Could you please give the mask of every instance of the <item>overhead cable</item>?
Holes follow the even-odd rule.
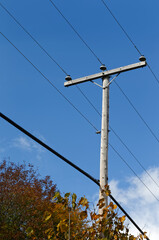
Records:
[[[123,141],[119,135],[114,131],[115,130],[110,127],[110,129],[119,140],[127,150],[132,156],[140,166],[146,173],[148,175],[158,188],[159,188],[159,185],[154,179],[151,175],[145,168],[141,163],[139,160],[130,149],[129,147],[128,149],[128,147]]]
[[[100,187],[100,182],[96,179],[86,172],[70,161],[66,158],[50,147],[43,142],[39,139],[37,138],[26,130],[17,124],[6,116],[0,112],[0,117],[2,118],[9,123],[22,132],[29,137],[42,146],[62,160],[71,166],[84,175],[95,183]],[[112,195],[110,194],[109,196],[111,199],[120,209],[125,215],[139,231],[142,235],[145,235],[143,231],[141,229],[129,215],[122,207]],[[151,240],[147,237],[146,238],[147,240]]]
[[[92,107],[97,113],[100,117],[101,115],[100,113],[97,109],[89,99],[86,95],[77,84],[76,86],[79,91],[83,96],[86,100]]]
[[[68,75],[67,73],[57,62],[46,50],[38,41],[38,40],[34,38],[32,34],[19,22],[9,11],[5,6],[0,3],[0,5],[9,15],[25,32],[41,49],[42,50],[43,50],[52,61],[55,62],[58,67],[67,75]],[[76,86],[77,88],[84,97],[85,95],[85,99],[86,97],[88,102],[89,100],[83,92],[78,86]],[[96,130],[98,129],[96,128],[94,128],[94,126],[92,127]],[[83,113],[82,116],[83,118]],[[91,102],[90,103],[91,105]],[[85,116],[84,117],[85,119]]]
[[[126,99],[132,107],[139,117],[150,132],[152,135],[157,141],[159,144],[159,139],[147,123],[136,108],[125,93],[116,81],[114,81],[114,82],[120,90]]]
[[[120,158],[127,166],[134,174],[138,179],[147,189],[154,197],[159,203],[159,200],[155,195],[143,181],[136,173],[132,168],[127,162],[119,153],[111,144],[110,142],[109,145],[113,150]]]
[[[143,165],[135,155],[130,149],[124,142],[121,138],[111,126],[109,125],[110,130],[111,130],[118,139],[127,150],[133,157],[135,160],[145,172],[151,179],[156,185],[159,189],[159,185],[151,175],[146,169]],[[90,100],[84,93],[84,92],[80,90],[82,89],[79,89],[81,93],[83,96],[87,101],[93,108],[100,117],[101,117],[101,113],[98,110]]]
[[[159,80],[154,72],[149,64],[147,62],[147,65],[152,74],[158,83],[159,85]]]
[[[129,40],[136,50],[140,55],[140,56],[142,55],[139,49],[135,44],[133,40],[131,38],[127,32],[116,17],[115,16],[113,12],[111,10],[109,6],[108,8],[108,6],[105,1],[106,0],[101,0],[101,1],[104,5],[105,7],[109,12],[116,22],[127,38]],[[149,69],[157,82],[159,85],[159,79],[154,72],[148,63],[147,64]]]
[[[32,35],[29,31],[25,28],[24,27],[9,11],[5,6],[0,3],[0,5],[9,15],[25,32],[26,33],[30,36],[33,41],[42,49],[53,62],[55,62],[58,67],[67,75],[68,75],[67,73],[55,60],[44,48]],[[95,108],[92,104],[88,98],[78,86],[76,86],[80,92],[90,104],[98,114],[100,114],[98,110],[96,109]],[[157,140],[157,138],[156,136],[144,120],[143,117],[142,119],[153,135]],[[130,103],[130,99],[129,101],[128,98],[121,88],[120,88],[118,84],[116,82],[116,84],[118,87],[122,92],[132,106],[134,106]],[[63,15],[53,2],[52,3],[64,18],[66,18]],[[141,116],[139,113],[138,115],[141,117]],[[152,70],[151,70],[153,74],[154,74]],[[75,110],[79,111],[78,109]],[[97,128],[93,128],[96,129],[97,131]],[[156,77],[155,74],[154,76]],[[82,116],[83,118],[83,113]],[[150,69],[150,66],[149,67]],[[85,119],[85,116],[84,117]]]
[[[15,21],[32,39],[47,55],[47,56],[51,58],[62,71],[67,75],[69,75],[66,72],[55,60],[42,46],[22,25],[5,7],[0,3],[0,5]],[[54,6],[66,21],[76,33],[76,34],[81,38],[77,31],[75,29],[65,17],[62,13],[51,0],[49,0]],[[86,121],[89,122],[90,126],[91,124],[96,131],[98,129],[81,113],[62,93],[62,95],[65,99],[66,100],[76,109],[83,118],[85,118]],[[78,89],[81,93],[87,100],[92,106],[97,113],[100,114],[99,112],[94,106],[83,92],[79,87],[77,87]],[[41,73],[43,72],[38,71],[53,87],[61,94],[61,92],[54,86],[50,80],[46,79],[46,77]],[[23,56],[27,60],[28,60],[11,42],[6,38]],[[81,39],[89,49],[90,50],[92,51],[88,45]],[[36,70],[39,70],[33,64],[29,61]],[[140,162],[138,162],[142,167],[143,169],[143,167]],[[126,145],[121,141],[124,145],[126,148]],[[154,181],[152,177],[148,174],[151,178]],[[94,53],[93,51],[92,53],[97,57]],[[5,37],[2,33],[1,34]],[[100,63],[102,64],[101,60]],[[135,44],[134,46],[136,47]],[[152,71],[151,68],[150,70]],[[146,172],[145,168],[144,169]],[[155,183],[157,184],[156,181]],[[149,67],[150,69],[150,66]]]
[[[139,54],[142,55],[140,51],[135,44],[126,31],[117,19],[113,13],[104,0],[101,0],[101,1],[112,16],[118,25],[122,30],[128,39],[133,45]]]
[[[59,68],[67,75],[68,75],[67,73],[61,66],[46,50],[33,36],[29,31],[25,28],[24,27],[9,11],[4,5],[3,6],[1,2],[0,5],[15,22],[23,29],[26,34],[30,36],[30,37],[41,49],[42,50],[46,53],[46,54]]]
[[[52,0],[49,0],[50,2],[62,17],[67,23],[75,33],[85,45],[90,51],[98,61],[100,64],[103,64],[101,61],[95,53],[91,48],[86,42],[83,38],[78,32],[75,28],[70,22],[59,9]]]
[[[32,139],[39,144],[62,160],[74,168],[78,171],[80,172],[94,182],[99,184],[98,180],[94,178],[83,170],[73,163],[63,156],[53,149],[36,137],[23,128],[19,125],[17,124],[5,115],[0,112],[0,117],[2,118],[9,123],[19,130]]]
[[[11,42],[1,31],[0,34],[16,49],[32,66],[33,66],[36,71],[40,73],[40,75],[55,89],[69,104],[84,118],[97,132],[98,130],[84,114],[69,100],[55,85],[40,71],[26,56]]]

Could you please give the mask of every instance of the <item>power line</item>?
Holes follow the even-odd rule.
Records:
[[[8,38],[1,32],[0,33],[14,48],[29,62],[34,68],[37,72],[39,72],[42,77],[57,91],[71,106],[86,120],[96,131],[98,130],[89,120],[74,104],[56,87],[41,71],[23,54]]]
[[[113,12],[111,10],[109,6],[108,8],[108,6],[104,0],[101,0],[101,1],[104,5],[105,7],[109,12],[116,22],[127,38],[129,40],[136,50],[140,55],[140,56],[142,55],[139,49],[135,44],[133,40],[131,38],[127,32],[116,17],[115,16]],[[151,65],[147,64],[149,69],[157,82],[159,85],[159,78],[157,78],[156,74],[154,72],[150,66]]]
[[[142,55],[140,51],[135,44],[126,31],[117,19],[113,13],[104,0],[101,0],[101,1],[109,12],[116,22],[121,29],[124,33],[128,39],[132,44],[140,55]]]
[[[100,187],[100,185],[99,181],[83,170],[66,158],[50,147],[40,140],[20,126],[6,116],[0,112],[0,117],[2,118],[9,123],[22,132],[36,142],[58,157],[59,158],[71,166],[84,175],[95,183]],[[141,229],[129,215],[116,200],[111,194],[109,196],[113,202],[117,205],[126,216],[133,224],[139,231],[143,236],[144,234],[144,233]],[[147,240],[151,240],[147,237],[146,236]]]
[[[102,115],[100,113],[97,109],[89,99],[77,84],[76,86],[79,91],[83,96],[86,100],[92,107],[97,113],[100,117]]]
[[[135,107],[128,97],[116,81],[114,81],[117,86],[120,90],[126,99],[132,107],[142,121],[148,129],[152,135],[157,141],[159,144],[159,139],[158,138],[150,127],[144,119],[139,112]]]
[[[31,38],[46,54],[54,63],[56,63],[57,66],[67,75],[68,75],[67,73],[57,62],[46,50],[33,36],[18,20],[9,12],[9,10],[0,3],[0,5],[9,15],[24,31],[28,36],[29,34],[29,38],[30,36]],[[86,97],[88,102],[89,100],[83,92],[78,86],[76,86],[77,88],[84,97],[85,95],[85,99]],[[95,130],[97,130],[96,127]],[[83,113],[82,116],[83,118]],[[91,102],[90,103],[91,105]],[[93,108],[93,105],[92,106]],[[84,117],[85,119],[85,116]]]
[[[133,157],[140,166],[151,179],[156,185],[159,189],[159,185],[154,179],[151,175],[145,168],[141,163],[137,157],[135,155],[130,149],[124,142],[121,138],[109,124],[110,131],[111,130],[118,139],[123,145],[127,150]],[[100,117],[101,117],[101,115],[97,108],[94,105],[89,99],[81,90],[82,89],[79,89],[81,93],[88,102],[93,108]]]
[[[103,64],[101,61],[95,53],[91,48],[86,42],[83,38],[73,26],[70,22],[59,9],[52,0],[49,0],[50,2],[62,17],[71,28],[80,39],[90,51],[98,61],[100,64]]]
[[[139,160],[128,147],[123,141],[119,135],[110,127],[111,130],[114,134],[124,146],[127,150],[133,157],[136,161],[146,173],[156,185],[159,189],[159,185],[149,173],[141,163]]]
[[[48,57],[60,68],[63,72],[64,73],[67,75],[68,75],[67,73],[55,59],[51,56],[39,42],[35,39],[31,33],[29,33],[29,31],[25,28],[24,27],[16,18],[12,15],[4,5],[3,6],[1,2],[0,5],[7,13],[19,26],[23,29],[26,34],[30,36],[30,37],[41,49],[42,50],[43,50]]]
[[[9,123],[19,130],[32,139],[39,144],[62,160],[74,168],[78,171],[80,172],[88,178],[94,182],[99,185],[99,181],[98,180],[94,178],[86,172],[73,163],[56,151],[52,148],[50,147],[39,139],[23,128],[19,125],[17,124],[9,118],[0,112],[0,117],[2,118]]]
[[[0,3],[0,5],[15,21],[32,39],[47,55],[48,56],[53,60],[60,69],[67,75],[66,71],[58,64],[55,60],[41,45],[25,28],[21,25],[19,21],[17,21],[13,15]],[[23,56],[27,60],[31,63],[34,68],[50,83],[65,99],[66,100],[83,116],[89,123],[90,124],[97,130],[92,124],[68,99],[53,85],[51,81],[44,76],[44,74],[37,69],[21,52],[6,38]],[[99,61],[102,65],[102,63],[91,49],[88,45],[79,34],[71,24],[62,13],[51,0],[49,0],[53,5],[56,9],[70,26],[74,31],[80,38],[89,49]],[[133,41],[130,38],[124,29],[117,20],[111,11],[108,7],[106,4],[106,6],[107,8],[111,14],[115,19],[116,21],[122,29],[128,38],[141,55],[140,51],[137,49]],[[82,91],[79,87],[77,87],[78,89],[81,93],[92,106],[97,113],[100,114],[99,112],[90,101]],[[127,146],[123,143],[119,137],[118,135],[118,137],[120,140],[124,145],[127,149],[128,150]],[[150,71],[154,74],[152,70],[149,65]],[[143,167],[138,160],[137,160],[140,165],[141,166]],[[134,156],[130,150],[128,151]],[[150,175],[148,174],[151,178],[154,181]],[[102,0],[103,4],[105,2]],[[113,129],[111,130],[115,133],[113,130]],[[2,33],[1,34],[5,37]],[[154,76],[156,77],[155,74]],[[146,172],[145,168],[144,169]],[[157,184],[156,181],[155,183]]]
[[[114,19],[120,27],[129,40],[133,45],[139,54],[142,55],[140,51],[135,44],[126,31],[119,22],[113,13],[105,2],[104,0],[101,0],[104,5],[110,13]],[[140,118],[158,142],[159,144],[159,140],[155,134],[146,122],[141,115],[134,106],[127,96],[117,83],[114,81],[120,90],[126,98],[130,104],[136,112]],[[75,29],[62,13],[53,2],[52,0],[49,0],[56,9],[64,19],[70,26],[74,31],[80,38],[83,41],[76,30]],[[99,111],[94,107],[90,101],[78,86],[78,89],[85,98],[95,110],[97,112]],[[152,70],[149,64],[148,65],[148,66],[151,72],[159,84],[159,81],[156,75],[155,74]],[[90,48],[87,44],[87,46],[89,49],[90,51]],[[102,64],[101,60],[100,63]]]
[[[136,173],[132,168],[127,162],[119,153],[109,142],[109,145],[120,158],[127,166],[134,174],[139,180],[147,189],[154,197],[159,203],[159,200],[155,195],[148,187]]]
[[[119,136],[114,130],[111,126],[109,126],[111,131],[112,131],[119,140],[127,150],[133,157],[136,161],[146,173],[156,185],[159,189],[159,185],[149,173],[137,158],[128,147]],[[82,94],[91,105],[98,114],[100,117],[101,115],[97,109],[93,104],[86,96],[82,91]],[[135,175],[137,175],[136,172]]]
[[[24,31],[27,35],[29,35],[32,40],[42,49],[40,50],[43,50],[51,60],[55,63],[56,63],[57,66],[67,75],[68,75],[67,73],[57,62],[44,48],[33,36],[29,31],[25,28],[24,27],[9,11],[9,10],[0,3],[0,5],[9,15]],[[83,92],[78,86],[76,86],[77,88],[84,97],[85,95],[85,99],[86,97],[88,102],[89,100]],[[91,102],[90,103],[91,105]],[[93,105],[92,106],[93,108]],[[83,117],[83,114],[82,115]]]
[[[11,14],[6,7],[4,7],[0,2],[0,5],[9,15],[25,32],[25,33],[29,35],[34,42],[41,48],[54,63],[56,63],[57,66],[67,75],[68,75],[67,73],[55,60],[44,48],[32,35],[32,33],[31,35],[25,27],[24,29],[24,26]],[[77,86],[78,89],[85,98],[98,114],[100,114],[99,112],[93,105],[87,97],[79,87]],[[51,0],[49,0],[63,17],[66,21],[68,21],[61,12]],[[131,105],[132,105],[128,99],[128,97],[126,97],[126,94],[121,89],[117,83],[116,84],[118,87],[122,92],[127,99]],[[151,132],[155,137],[156,138],[155,134],[152,131],[145,121],[143,119],[142,117],[142,119]],[[82,113],[82,117],[86,118],[85,117],[85,115],[84,117]],[[142,116],[139,113],[140,117]],[[89,123],[91,122],[87,119],[89,122]],[[78,109],[75,110],[79,111]],[[95,128],[96,130],[98,129],[96,128]],[[149,67],[150,69],[150,66]]]
[[[159,85],[159,80],[156,75],[148,63],[147,65],[148,67],[154,77],[158,83]]]
[[[25,32],[30,35],[31,38],[38,44],[41,49],[45,51],[45,52],[50,58],[49,54],[44,50],[46,49],[42,49],[44,48],[37,42],[36,41],[27,31],[25,31],[25,29],[21,26]],[[67,74],[61,67],[61,65],[60,67],[54,59],[52,59],[61,69],[65,74]],[[35,70],[39,70],[34,66],[36,65],[34,65],[29,61],[33,66],[35,68],[37,69]],[[23,54],[19,51],[26,59],[27,60],[28,60]],[[15,47],[10,41],[9,42]],[[42,74],[40,71],[38,72]],[[2,33],[1,34],[5,37]],[[45,78],[47,81],[48,79]],[[82,92],[80,89],[81,93],[82,93]],[[14,20],[16,21],[15,18]],[[20,25],[18,22],[17,23]],[[16,49],[18,50],[17,47]],[[44,75],[42,76],[44,77]],[[76,110],[78,110],[77,108]],[[57,91],[57,88],[56,89]],[[65,98],[66,100],[66,97]]]

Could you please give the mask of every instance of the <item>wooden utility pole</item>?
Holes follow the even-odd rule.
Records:
[[[104,186],[108,184],[108,142],[109,122],[109,86],[112,81],[110,83],[109,80],[110,76],[116,74],[120,74],[120,73],[132,70],[146,66],[146,57],[142,56],[139,58],[140,62],[122,67],[110,70],[106,70],[106,69],[105,65],[103,65],[99,68],[103,71],[102,72],[91,75],[84,77],[72,80],[70,76],[69,75],[65,78],[67,82],[64,83],[65,88],[66,87],[82,83],[88,81],[92,81],[101,77],[103,81],[103,85],[101,86],[103,90],[102,107],[102,116],[101,135],[101,141],[100,162],[100,185],[99,196],[99,200],[103,198],[104,197],[105,201],[105,208],[108,204],[108,198],[109,197],[103,196],[102,189],[104,189]],[[101,214],[102,212],[102,208],[100,212]],[[95,84],[100,85],[94,82]]]

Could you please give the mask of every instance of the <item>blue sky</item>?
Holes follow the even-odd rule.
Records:
[[[99,175],[100,135],[95,135],[95,130],[79,114],[24,58],[4,37],[0,34],[0,56],[1,89],[0,100],[1,112],[44,141],[53,148],[83,169],[98,179]],[[99,72],[100,64],[51,4],[49,0],[33,1],[4,1],[0,1],[13,15],[39,42],[72,78],[76,78]],[[138,62],[139,54],[121,30],[100,0],[60,1],[53,1],[61,11],[108,69],[116,68]],[[98,188],[87,178],[30,140],[17,130],[1,119],[0,124],[0,161],[5,158],[15,162],[20,162],[24,161],[32,163],[39,171],[42,176],[50,175],[62,192],[75,192],[79,196],[86,195],[91,202],[98,193]],[[158,182],[159,178],[156,172],[159,166],[158,162],[159,156],[158,143],[125,98],[114,82],[110,87],[110,125],[127,145],[145,168],[152,173]],[[144,56],[159,79],[158,63],[159,43],[159,18],[158,11],[159,5],[158,1],[106,1],[111,10]],[[100,131],[101,121],[99,116],[83,97],[75,86],[64,88],[65,75],[61,70],[14,21],[0,5],[0,14],[1,18],[0,25],[1,32],[71,101],[93,124]],[[148,67],[121,74],[116,81],[134,105],[143,118],[159,139],[159,110],[158,106],[159,98],[159,85],[148,68]],[[131,189],[129,180],[133,178],[133,174],[111,148],[109,148],[109,181],[118,183],[118,188],[126,192]],[[134,160],[111,130],[109,136],[110,142],[140,177],[144,179],[143,170]],[[101,112],[102,89],[91,83],[83,83],[80,87],[97,109]],[[117,188],[112,186],[116,198],[122,202],[122,197],[117,195]],[[150,180],[150,189],[159,197],[158,189],[154,189]],[[123,201],[124,206],[129,210],[129,206]],[[101,84],[101,79],[96,81]]]

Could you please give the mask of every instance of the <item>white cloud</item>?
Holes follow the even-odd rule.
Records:
[[[21,136],[19,137],[14,139],[12,142],[13,143],[12,146],[15,147],[19,148],[26,151],[33,152],[31,151],[36,151],[37,156],[35,156],[39,159],[41,159],[41,153],[44,151],[41,146],[34,142],[34,141],[27,138],[23,136]]]
[[[145,186],[141,183],[137,177],[133,177],[129,179],[126,180],[128,184],[126,188],[121,186],[120,187],[120,182],[116,180],[112,180],[110,183],[110,186],[112,194],[116,199],[124,208],[139,226],[142,230],[147,232],[148,237],[152,240],[154,240],[158,239],[159,219],[159,199],[159,186],[156,185],[148,175],[144,172],[139,176],[141,179],[150,190],[155,196],[155,197],[151,194]],[[152,168],[148,170],[148,172],[152,177],[155,181],[155,182],[159,184],[159,168]],[[138,235],[138,232],[135,227],[130,224],[131,233]]]
[[[25,150],[31,151],[32,149],[32,145],[30,141],[24,137],[22,136],[20,136],[20,137],[13,140],[13,146],[16,147],[21,148]]]

